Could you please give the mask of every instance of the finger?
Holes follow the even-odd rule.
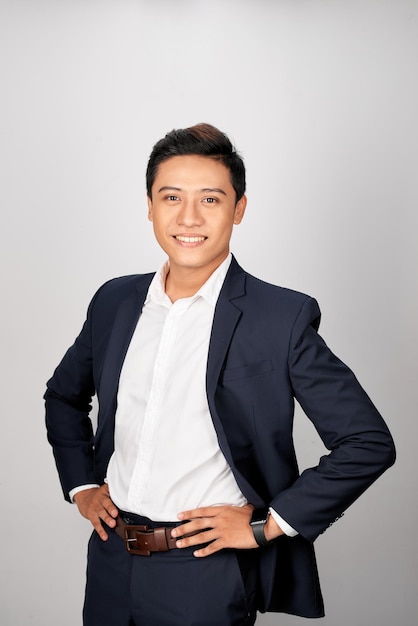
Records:
[[[106,523],[113,526],[115,522],[114,518],[118,516],[118,510],[112,501],[108,496],[102,496],[97,498],[96,498],[91,502],[90,511],[93,516],[95,515],[100,518]]]
[[[176,548],[185,548],[208,543],[213,541],[219,539],[219,537],[215,530],[210,529],[198,533],[193,535],[189,537],[182,537],[176,541]]]
[[[215,527],[213,518],[196,518],[196,519],[185,523],[172,529],[171,534],[172,537],[183,537],[186,535],[200,533],[203,531],[211,529]]]
[[[89,519],[93,526],[96,531],[102,540],[106,541],[108,538],[108,534],[104,528],[103,523],[107,525],[108,527],[113,528],[116,526],[116,521],[114,517],[110,516],[104,507],[102,507],[98,510],[92,511],[89,516]]]
[[[108,535],[103,526],[101,522],[100,518],[96,517],[97,518],[90,518],[90,520],[95,530],[99,536],[102,541],[106,541],[108,539]]]
[[[110,501],[110,505],[107,509],[108,513],[113,517],[111,518],[117,518],[119,514],[119,512],[117,508],[111,500]]]
[[[116,516],[117,518],[118,511],[108,497],[104,502],[93,502],[88,512],[88,518],[93,525],[95,529],[103,540],[106,540],[108,536],[102,525],[102,521],[108,526],[112,528],[116,527],[116,522],[114,513],[116,512]]]
[[[223,549],[223,547],[219,541],[213,541],[213,542],[203,548],[198,548],[200,549],[193,551],[193,557],[194,556],[198,558],[206,557],[212,554]]]
[[[98,499],[102,504],[102,505],[113,518],[117,517],[119,513],[117,508],[111,499],[109,489],[106,483],[101,486],[97,495]]]
[[[101,518],[103,510],[113,518],[117,517],[118,513],[118,510],[113,502],[110,497],[107,487],[107,485],[104,485],[94,493],[91,498],[89,504],[89,509],[97,513]]]
[[[116,521],[114,517],[114,516],[109,515],[108,511],[103,508],[99,511],[98,515],[99,519],[100,519],[107,525],[113,529],[116,525]]]
[[[110,516],[110,521],[113,522],[109,525],[113,526],[115,522],[114,523],[114,519],[118,516],[119,512],[117,508],[114,504],[110,497],[105,497],[101,502],[100,510],[103,510],[107,516],[107,518]],[[107,523],[108,523],[108,519],[101,518]]]
[[[181,520],[188,520],[200,518],[205,517],[213,517],[219,514],[221,507],[202,507],[204,508],[199,508],[187,511],[180,512],[177,517]]]

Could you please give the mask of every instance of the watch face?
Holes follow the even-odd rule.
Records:
[[[265,509],[254,509],[251,517],[250,524],[258,523],[261,522],[265,523],[267,519],[267,513]]]
[[[269,542],[266,538],[264,533],[264,529],[268,516],[268,512],[264,509],[257,509],[253,511],[250,523],[253,532],[254,538],[256,542],[259,547],[263,547],[267,546]]]

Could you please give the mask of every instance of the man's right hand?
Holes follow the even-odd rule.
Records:
[[[115,519],[118,515],[118,510],[110,498],[108,484],[104,484],[100,487],[95,487],[83,490],[76,493],[73,498],[81,514],[90,521],[101,539],[106,542],[108,535],[102,525],[102,521],[109,527],[113,528],[117,525]]]

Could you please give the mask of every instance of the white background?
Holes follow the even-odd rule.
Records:
[[[207,120],[229,133],[247,164],[249,205],[245,219],[234,234],[233,250],[242,266],[259,277],[315,295],[323,308],[322,333],[333,350],[352,367],[386,419],[397,442],[398,462],[316,544],[327,615],[321,623],[331,626],[412,626],[418,613],[417,475],[417,278],[418,2],[408,0],[0,0],[0,63],[1,347],[2,423],[0,483],[1,626],[80,626],[88,523],[62,499],[52,456],[44,434],[42,393],[47,379],[81,327],[88,302],[98,286],[112,276],[155,270],[163,260],[146,217],[144,173],[151,146],[169,130]],[[301,466],[315,463],[323,448],[308,421],[298,413],[296,431]],[[270,615],[260,617],[259,624],[289,626],[308,623],[300,618]]]

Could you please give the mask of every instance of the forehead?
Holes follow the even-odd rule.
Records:
[[[230,178],[230,172],[221,162],[206,156],[194,155],[183,155],[169,158],[160,164],[154,181],[153,188],[158,188],[162,186],[172,186],[184,188],[197,188],[201,189],[209,187],[222,187],[226,193],[234,193]]]

